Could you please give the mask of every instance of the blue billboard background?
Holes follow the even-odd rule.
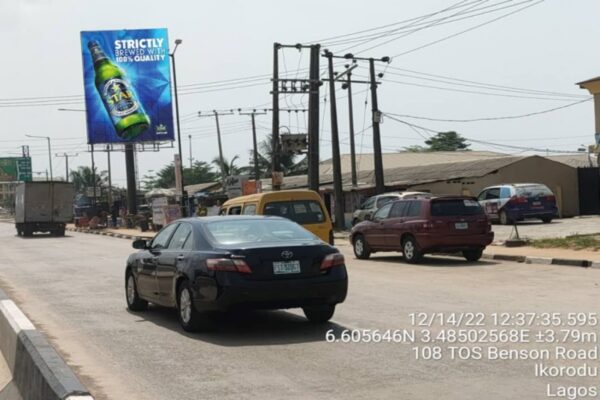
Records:
[[[168,33],[166,29],[140,29],[135,30],[101,31],[81,31],[81,45],[83,62],[88,144],[160,141],[174,141]],[[114,79],[106,79],[106,69],[101,76],[94,67],[94,56],[98,64],[108,64]],[[129,127],[137,123],[136,128],[123,131],[124,122]],[[122,71],[116,77],[113,71]]]

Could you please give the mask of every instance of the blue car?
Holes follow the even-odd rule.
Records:
[[[527,219],[540,219],[545,223],[550,223],[552,219],[558,216],[558,209],[556,203],[556,198],[552,191],[546,186],[542,184],[532,183],[525,183],[521,184],[509,184],[487,187],[478,195],[478,200],[488,216],[493,220],[505,225],[511,224],[517,221],[521,221]]]

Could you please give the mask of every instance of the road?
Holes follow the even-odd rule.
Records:
[[[411,329],[408,313],[495,312],[546,312],[599,311],[600,270],[487,261],[473,264],[450,258],[428,258],[423,265],[407,265],[395,254],[378,255],[369,261],[353,260],[350,246],[340,246],[348,261],[350,287],[347,301],[339,306],[332,323],[319,327],[309,325],[298,311],[254,312],[220,321],[215,332],[194,334],[183,333],[173,311],[153,307],[145,313],[136,314],[126,311],[123,286],[123,268],[126,257],[132,250],[128,240],[71,232],[64,239],[42,236],[26,239],[17,237],[12,225],[0,222],[0,284],[51,341],[98,399],[187,399],[208,398],[231,399],[396,399],[482,399],[546,399],[546,380],[534,377],[532,361],[450,360],[415,360],[411,343],[329,343],[324,339],[329,329],[340,339],[345,329]],[[552,378],[552,384],[591,384],[592,380],[581,378]],[[598,359],[589,363],[598,366]]]

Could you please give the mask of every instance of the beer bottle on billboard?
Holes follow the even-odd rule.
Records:
[[[117,134],[121,139],[130,140],[145,132],[150,126],[150,120],[136,96],[131,84],[126,78],[124,71],[110,59],[106,55],[97,41],[89,41],[88,47],[92,57],[95,74],[95,85],[102,99],[104,105],[114,125]]]

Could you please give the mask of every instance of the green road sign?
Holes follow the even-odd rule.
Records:
[[[30,181],[32,180],[32,174],[31,157],[8,157],[6,158],[0,158],[0,182]]]

